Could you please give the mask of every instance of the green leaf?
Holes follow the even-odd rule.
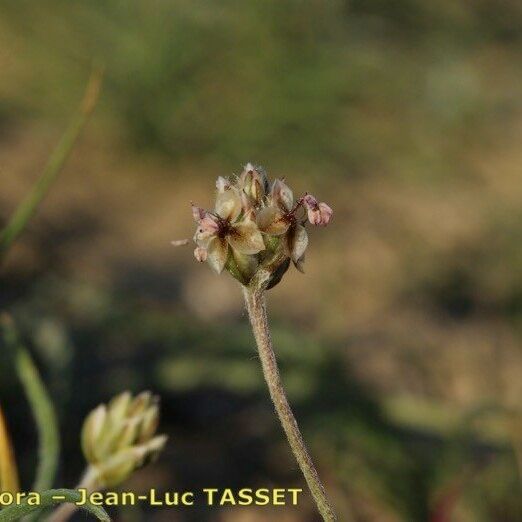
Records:
[[[9,506],[0,511],[0,522],[9,522],[17,520],[32,513],[36,513],[53,506],[66,503],[77,503],[82,499],[82,495],[77,490],[59,489],[55,489],[42,492],[39,505],[28,505],[28,498],[23,499],[20,503]],[[88,512],[97,518],[98,520],[110,522],[110,518],[106,512],[102,507],[89,503],[77,507]]]
[[[29,353],[21,344],[13,320],[5,314],[0,319],[5,342],[13,358],[16,371],[24,389],[36,423],[39,437],[39,460],[35,479],[32,490],[37,492],[46,490],[52,487],[58,463],[60,447],[59,433],[56,416],[52,402],[36,367]]]

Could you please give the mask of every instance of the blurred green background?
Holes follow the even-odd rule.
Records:
[[[58,485],[72,487],[83,469],[78,432],[86,412],[123,389],[151,389],[162,396],[162,431],[169,435],[169,446],[158,462],[133,476],[126,488],[195,489],[202,487],[304,487],[268,401],[237,284],[228,276],[217,277],[193,261],[191,248],[174,249],[169,241],[193,234],[189,201],[210,207],[215,177],[239,172],[248,160],[265,166],[272,177],[285,176],[297,194],[309,191],[335,208],[334,222],[326,230],[312,230],[305,276],[292,270],[270,294],[271,317],[280,364],[297,416],[342,520],[362,522],[512,522],[521,521],[522,423],[522,5],[519,0],[265,1],[156,0],[140,1],[2,0],[0,6],[0,225],[35,181],[79,101],[93,62],[105,65],[105,79],[100,104],[60,178],[27,231],[3,263],[0,279],[0,307],[13,313],[57,403],[64,447]],[[123,509],[111,512],[118,521],[292,522],[317,520],[307,495],[298,508],[248,508],[173,510]],[[10,425],[25,487],[31,482],[37,439],[27,404],[11,368],[3,358],[0,368],[1,401]]]

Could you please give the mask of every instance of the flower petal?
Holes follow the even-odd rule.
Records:
[[[209,243],[207,249],[207,262],[216,273],[219,274],[223,271],[227,260],[228,254],[228,244],[225,240],[218,237],[214,237]]]
[[[206,248],[211,240],[217,236],[219,230],[219,226],[216,220],[216,218],[209,213],[206,213],[205,217],[200,221],[193,238],[197,245],[201,247]]]
[[[245,167],[239,178],[239,186],[240,190],[255,202],[260,203],[266,194],[269,186],[267,175],[261,167],[255,167],[249,162]]]
[[[295,267],[302,273],[305,273],[304,269],[305,255],[304,255],[295,262],[294,263]]]
[[[242,209],[241,199],[236,189],[230,188],[218,194],[216,199],[215,208],[216,213],[222,218],[231,222],[235,221],[240,214]]]
[[[321,224],[324,226],[328,225],[331,219],[333,214],[333,210],[330,206],[323,202],[321,202],[320,204],[319,202],[319,207],[321,218]]]
[[[228,241],[233,248],[243,254],[256,254],[265,249],[265,246],[262,235],[256,225],[253,221],[247,220],[231,227],[230,233],[227,237]]]
[[[194,219],[196,223],[198,223],[204,218],[207,213],[203,208],[197,206],[192,203],[191,205],[192,209],[192,214]]]
[[[283,209],[287,211],[291,210],[293,206],[294,199],[292,190],[282,180],[276,179],[273,184],[272,189],[272,197],[275,203]]]
[[[208,254],[207,250],[204,248],[198,246],[194,251],[194,255],[195,259],[199,262],[203,262],[207,260]]]
[[[232,249],[232,253],[238,269],[241,274],[247,283],[251,279],[257,269],[259,263],[256,255],[252,255],[242,254],[237,249]]]
[[[219,226],[217,222],[215,217],[210,214],[207,213],[205,217],[200,221],[199,226],[201,230],[201,232],[216,233],[218,232]]]
[[[289,224],[284,220],[281,212],[276,208],[272,206],[268,206],[261,210],[257,215],[257,227],[263,232],[272,235],[282,235],[288,230]]]
[[[304,226],[301,225],[297,225],[289,231],[288,240],[288,247],[290,256],[296,264],[303,256],[308,245],[308,235]]]
[[[217,237],[217,235],[215,234],[203,232],[198,228],[193,238],[194,242],[198,245],[197,246],[204,248],[207,248],[209,244],[213,239]]]
[[[319,208],[319,204],[316,198],[310,194],[306,194],[302,199],[304,207],[306,208],[307,214],[308,219],[311,224],[316,225],[321,225],[321,213]]]
[[[308,209],[307,212],[307,217],[310,223],[314,225],[321,225],[322,221],[320,209],[318,208],[314,209]]]

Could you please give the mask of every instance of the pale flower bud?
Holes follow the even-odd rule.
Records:
[[[309,209],[307,212],[308,219],[311,224],[316,226],[321,225],[321,216],[320,211],[317,207],[317,209]]]
[[[285,182],[279,179],[276,179],[273,184],[272,189],[272,198],[278,206],[286,211],[290,211],[292,209],[294,200],[293,193],[292,191]]]
[[[330,206],[323,202],[321,202],[320,204],[319,202],[319,207],[321,219],[321,225],[324,226],[328,225],[331,219],[333,214],[333,210]]]
[[[147,409],[143,417],[143,421],[142,421],[138,435],[138,441],[143,443],[151,439],[157,430],[159,423],[159,416],[160,414],[158,405],[156,404]]]
[[[125,392],[112,399],[108,405],[100,405],[88,415],[84,423],[81,436],[83,453],[87,461],[98,472],[98,480],[103,487],[114,486],[126,480],[134,470],[143,465],[146,460],[155,456],[163,447],[167,438],[163,436],[154,436],[158,425],[159,414],[157,400],[150,392],[143,392],[134,398],[129,392]]]
[[[239,179],[239,184],[243,192],[255,202],[260,203],[266,194],[268,187],[268,179],[266,173],[259,167],[255,167],[249,162],[245,167]]]
[[[192,213],[194,220],[198,223],[204,218],[207,213],[203,208],[198,207],[193,204],[192,205]]]
[[[216,182],[216,186],[218,193],[223,193],[232,186],[228,179],[221,176],[219,176]]]
[[[308,194],[303,197],[303,204],[307,211],[307,216],[310,223],[314,225],[319,225],[321,222],[321,216],[319,206],[317,199],[313,195]]]
[[[313,209],[318,208],[318,201],[314,196],[310,194],[306,194],[302,199],[303,205],[308,209]]]
[[[97,459],[94,449],[95,449],[96,441],[100,438],[107,416],[107,409],[105,405],[100,405],[88,415],[84,422],[81,435],[82,439],[82,446],[85,457],[87,461],[91,462]]]
[[[254,206],[251,198],[242,190],[240,194],[242,208],[244,212],[249,212],[249,211],[254,209]]]
[[[139,393],[129,405],[127,410],[128,416],[133,418],[137,418],[143,414],[149,407],[155,407],[154,398],[150,391],[144,391]]]
[[[326,226],[330,222],[333,212],[331,208],[327,204],[323,202],[319,203],[315,197],[309,194],[304,196],[302,201],[304,206],[307,210],[307,216],[310,223],[314,225],[322,226]]]
[[[205,247],[207,242],[219,231],[219,226],[217,222],[214,217],[207,213],[204,218],[200,220],[199,224],[194,238],[200,247],[202,242]]]
[[[194,251],[194,255],[195,259],[199,262],[204,262],[206,261],[208,256],[208,250],[202,247],[197,247]]]

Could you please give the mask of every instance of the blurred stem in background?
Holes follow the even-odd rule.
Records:
[[[5,228],[0,232],[0,261],[4,256],[10,247],[23,231],[32,217],[51,186],[57,177],[70,154],[79,136],[95,107],[99,96],[103,73],[101,68],[95,68],[91,74],[79,109],[66,130],[57,146],[52,153],[42,174],[26,197],[18,206]]]
[[[337,518],[326,495],[325,490],[303,439],[287,398],[279,372],[276,357],[273,349],[266,308],[265,290],[256,277],[249,287],[243,287],[245,300],[251,324],[258,348],[264,375],[274,406],[293,453],[305,478],[318,510],[325,522],[335,522]]]
[[[39,462],[33,487],[33,491],[42,491],[52,486],[57,467],[59,454],[59,437],[55,412],[50,398],[28,351],[21,346],[14,322],[6,313],[0,317],[0,323],[3,333],[4,341],[14,362],[15,368],[24,388],[37,425],[40,439]],[[0,260],[23,231],[32,217],[62,168],[83,128],[96,105],[99,95],[103,71],[98,67],[93,69],[78,111],[50,157],[44,171],[27,196],[19,205],[5,228],[0,234]],[[2,483],[10,484],[9,490],[18,483],[12,454],[9,450],[8,440],[3,419],[0,418],[1,426],[2,464],[0,468]]]
[[[40,503],[31,506],[25,498],[21,503],[14,504],[0,511],[0,522],[14,521],[26,516],[28,521],[40,516],[41,510],[59,504],[77,509],[76,503],[81,497],[80,492],[66,489],[51,490],[58,464],[60,447],[58,425],[54,407],[36,367],[28,351],[22,346],[13,320],[6,314],[1,314],[0,321],[4,342],[13,361],[16,372],[23,386],[35,420],[37,425],[39,437],[39,454],[37,471],[32,490],[41,494]],[[50,157],[44,171],[30,192],[17,208],[8,224],[0,234],[0,260],[4,257],[10,247],[24,230],[61,170],[98,100],[102,77],[102,70],[96,67],[91,74],[87,87],[78,111]],[[0,491],[18,492],[19,488],[18,474],[11,445],[0,409]],[[103,508],[88,503],[81,507],[103,521],[111,520]]]
[[[39,436],[39,457],[33,491],[43,491],[52,487],[58,463],[59,453],[59,436],[56,417],[52,402],[28,351],[21,345],[14,322],[7,314],[3,314],[0,319],[4,340],[14,363],[15,369],[22,383],[37,425]],[[0,233],[0,260],[4,257],[12,244],[24,230],[61,170],[98,100],[102,77],[102,70],[96,67],[91,74],[79,109],[49,159],[44,171],[30,192],[17,208],[7,225]],[[18,490],[18,479],[13,454],[0,411],[0,484],[3,490]]]
[[[99,488],[98,473],[93,467],[88,467],[85,472],[80,481],[76,486],[74,490],[84,489],[91,493]],[[66,522],[80,507],[73,503],[64,503],[52,513],[47,522]]]
[[[23,499],[20,503],[16,503],[9,506],[0,511],[0,522],[10,522],[18,520],[27,515],[41,511],[43,509],[51,507],[55,505],[67,503],[66,505],[73,503],[76,509],[76,503],[82,499],[82,494],[75,490],[61,489],[55,489],[41,493],[40,502],[36,505],[29,505],[27,497]],[[80,507],[82,509],[97,517],[99,521],[110,522],[110,518],[102,507],[101,507],[88,502]]]
[[[41,492],[52,487],[57,468],[60,448],[59,432],[57,425],[57,420],[53,405],[37,369],[28,352],[21,344],[14,322],[6,313],[0,317],[0,323],[3,333],[4,342],[13,360],[16,372],[23,386],[37,426],[39,437],[39,454],[38,465],[32,491]]]

